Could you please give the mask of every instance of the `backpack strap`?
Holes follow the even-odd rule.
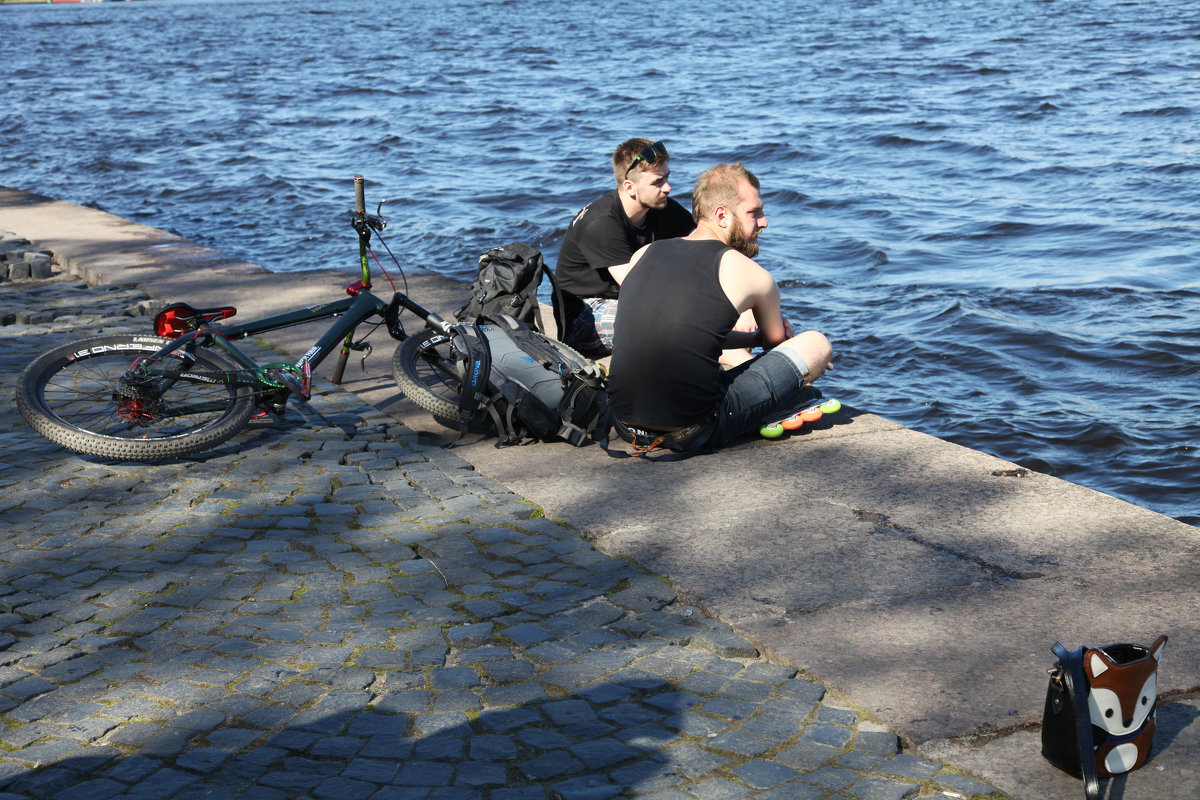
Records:
[[[556,338],[560,341],[565,341],[567,333],[565,329],[565,308],[561,290],[556,279],[553,271],[543,263],[542,269],[550,283],[552,291],[552,302],[551,306],[556,330]],[[539,326],[541,321],[539,316]]]
[[[578,377],[564,394],[557,410],[562,424],[556,434],[574,446],[580,446],[587,440],[597,441],[606,440],[611,423],[606,403],[594,403],[594,393],[604,389],[592,384],[584,377]],[[580,424],[573,422],[577,405],[582,404],[585,408],[590,402],[595,406],[595,412]]]
[[[539,259],[538,270],[540,274],[532,283],[533,289],[530,295],[530,299],[532,303],[535,327],[537,331],[544,332],[546,329],[537,297],[537,288],[540,284],[540,275],[551,276],[550,270],[545,266],[544,262]],[[553,286],[553,277],[550,277],[551,282]]]
[[[480,327],[486,320],[481,319],[475,323],[455,325],[451,330],[454,347],[466,356],[466,367],[464,371],[463,387],[459,397],[459,434],[453,445],[463,438],[476,414],[481,408],[492,418],[498,436],[497,447],[520,441],[520,433],[514,415],[514,401],[516,390],[511,381],[503,379],[493,388],[499,375],[491,370],[491,352],[486,337]],[[496,395],[508,400],[504,414],[497,408]]]
[[[1080,764],[1084,783],[1085,797],[1089,800],[1096,800],[1100,793],[1092,731],[1092,726],[1087,698],[1089,690],[1083,668],[1083,646],[1069,651],[1057,641],[1052,649],[1055,655],[1063,666],[1063,676],[1068,696],[1072,698],[1075,712],[1080,754]]]
[[[462,390],[459,397],[458,409],[459,439],[465,434],[471,421],[480,407],[488,404],[487,390],[491,369],[491,354],[486,340],[477,322],[472,325],[460,324],[452,327],[450,333],[454,347],[466,356],[466,368],[464,373]]]

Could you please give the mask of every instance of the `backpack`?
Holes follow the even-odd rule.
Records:
[[[537,249],[518,242],[502,247],[491,248],[479,257],[479,267],[472,285],[470,298],[456,314],[458,322],[471,323],[483,316],[510,315],[536,331],[545,331],[537,298],[538,289],[545,274],[553,284],[553,274],[545,267],[542,255]]]
[[[604,375],[600,368],[561,343],[535,331],[510,315],[478,318],[473,324],[454,325],[451,335],[455,350],[465,358],[463,388],[459,402],[459,425],[463,433],[482,408],[490,418],[498,436],[497,448],[531,439],[546,441],[563,440],[577,447],[606,438],[610,423]]]

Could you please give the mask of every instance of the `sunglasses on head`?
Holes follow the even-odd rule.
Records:
[[[626,178],[630,171],[641,162],[644,161],[649,164],[655,163],[659,157],[668,157],[668,153],[664,143],[662,141],[658,141],[643,149],[632,161],[625,173]]]

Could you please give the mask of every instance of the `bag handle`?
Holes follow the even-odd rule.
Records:
[[[1067,695],[1072,698],[1076,717],[1077,736],[1080,754],[1080,764],[1084,783],[1085,797],[1089,800],[1097,800],[1100,794],[1092,732],[1092,726],[1087,698],[1089,690],[1083,668],[1083,657],[1084,649],[1080,647],[1069,652],[1060,642],[1055,642],[1053,652],[1063,666],[1063,679],[1066,685]]]

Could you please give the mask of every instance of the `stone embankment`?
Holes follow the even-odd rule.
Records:
[[[403,421],[322,380],[310,402],[293,404],[282,419],[256,421],[244,435],[199,457],[158,464],[114,464],[68,453],[39,437],[12,412],[0,424],[0,746],[0,799],[152,798],[564,800],[742,798],[761,800],[951,800],[997,794],[993,786],[901,748],[897,734],[794,668],[763,657],[755,645],[678,596],[668,582],[625,558],[601,552],[571,528],[544,517],[520,496],[480,473],[456,451],[429,444]],[[0,298],[25,316],[0,329],[0,390],[11,398],[22,366],[37,354],[95,332],[144,332],[156,301],[140,291],[89,287],[51,269],[51,275],[0,283]],[[259,361],[282,357],[265,343],[244,343]]]
[[[67,274],[49,249],[39,246],[12,232],[0,231],[0,326],[27,325],[41,325],[69,317],[72,323],[82,324],[121,317],[147,316],[157,305],[148,295],[137,289],[113,287],[90,288],[83,282]]]
[[[551,444],[496,449],[491,438],[456,438],[397,393],[380,334],[374,357],[358,359],[338,387],[319,369],[318,393],[200,458],[134,468],[71,455],[37,437],[14,413],[0,419],[0,520],[0,607],[12,638],[0,676],[0,789],[21,796],[202,796],[526,799],[627,797],[807,800],[960,797],[1002,790],[1015,800],[1078,796],[1080,784],[1041,758],[1038,733],[1052,645],[1171,639],[1160,674],[1155,755],[1146,767],[1106,785],[1108,796],[1193,800],[1200,757],[1200,641],[1190,634],[1200,613],[1200,530],[1146,509],[927,435],[844,403],[842,411],[787,440],[749,440],[707,457],[664,463],[608,459],[597,449]],[[137,287],[156,301],[238,306],[244,319],[266,316],[342,297],[348,277],[340,268],[279,275],[179,237],[90,209],[0,187],[0,225],[53,250],[66,271],[93,286]],[[104,321],[65,315],[48,324],[0,326],[0,390],[10,394],[30,357],[97,331],[146,332],[148,320],[114,313]],[[464,285],[415,268],[404,283],[410,296],[443,313],[461,304]],[[317,333],[299,326],[271,334],[269,360],[300,357]]]

